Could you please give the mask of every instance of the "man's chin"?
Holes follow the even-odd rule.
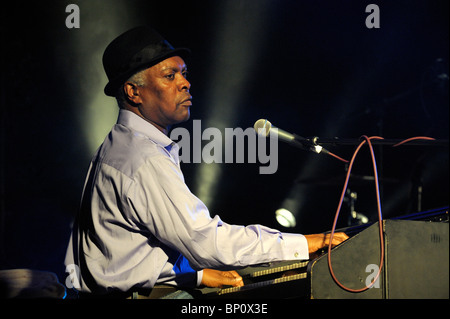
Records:
[[[188,109],[186,114],[182,117],[180,118],[178,123],[177,124],[185,122],[189,120],[190,118],[190,110]]]
[[[190,114],[188,111],[188,114],[182,117],[181,116],[176,119],[175,118],[173,122],[172,122],[171,126],[183,123],[189,120],[190,118]]]

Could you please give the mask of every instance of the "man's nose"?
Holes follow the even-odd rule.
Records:
[[[182,90],[186,90],[189,91],[191,86],[190,82],[183,76],[181,76],[180,85],[179,83],[180,88],[180,92]]]

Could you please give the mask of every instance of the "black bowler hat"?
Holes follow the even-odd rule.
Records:
[[[107,47],[103,55],[103,65],[109,81],[104,90],[105,94],[109,96],[115,96],[119,87],[129,78],[134,74],[142,70],[150,67],[172,56],[180,56],[184,58],[189,55],[190,50],[186,48],[175,48],[153,29],[147,26],[140,26],[125,32],[112,41]]]

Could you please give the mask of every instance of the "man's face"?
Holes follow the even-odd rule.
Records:
[[[187,69],[184,60],[178,56],[173,56],[151,67],[145,71],[146,83],[144,87],[140,87],[139,91],[141,102],[138,107],[140,112],[143,117],[154,124],[160,129],[167,132],[171,125],[183,122],[189,119],[191,102],[192,97],[189,92],[190,84],[186,79]]]

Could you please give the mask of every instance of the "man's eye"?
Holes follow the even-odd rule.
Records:
[[[164,77],[170,80],[173,80],[175,76],[175,74],[169,74]]]
[[[188,72],[189,71],[185,71],[183,72],[182,73],[183,77],[186,78],[187,78]]]

